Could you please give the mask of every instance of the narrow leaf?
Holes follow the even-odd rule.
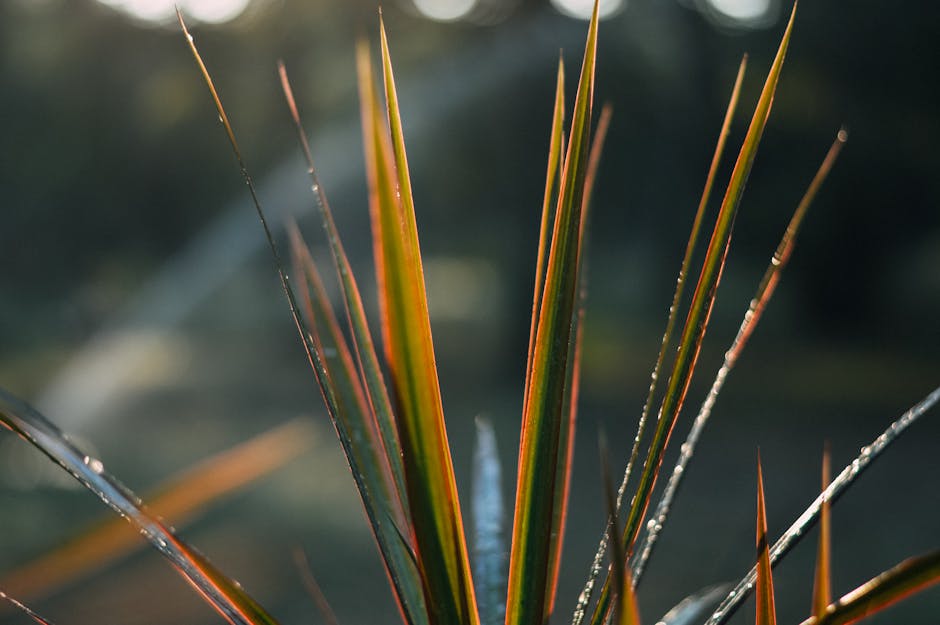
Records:
[[[337,404],[335,394],[330,386],[324,364],[314,342],[314,338],[308,331],[282,263],[280,253],[259,200],[255,186],[243,159],[233,130],[210,75],[183,20],[181,13],[177,11],[180,26],[210,94],[213,100],[243,177],[246,182],[253,205],[263,229],[268,246],[271,251],[280,282],[285,293],[291,314],[307,356],[317,376],[328,407],[335,419]],[[374,528],[383,522],[382,515],[375,515],[370,520]],[[354,473],[360,493],[364,491],[361,475]],[[399,570],[390,566],[388,569],[394,583]],[[407,621],[409,615],[409,606],[401,605]],[[423,622],[409,621],[409,625],[423,625]],[[376,532],[377,538],[384,533]]]
[[[821,616],[812,616],[800,625],[848,625],[875,614],[912,595],[940,582],[940,551],[935,551],[929,554],[904,561],[896,567],[876,577],[829,605]]]
[[[0,591],[0,600],[5,600],[19,610],[31,618],[35,622],[41,625],[53,625],[48,621],[23,603],[1,590]]]
[[[762,135],[768,119],[791,35],[796,13],[795,4],[774,61],[769,72],[731,175],[712,234],[687,317],[681,335],[663,400],[660,406],[657,426],[652,439],[625,527],[625,542],[628,553],[632,552],[660,470],[664,453],[684,402],[695,368],[729,247],[734,222],[746,182],[751,170]],[[605,619],[610,606],[607,597],[609,584],[605,583],[592,619],[592,625],[600,625]]]
[[[579,253],[579,283],[580,289],[574,329],[574,353],[572,365],[569,369],[563,403],[567,411],[560,434],[558,462],[556,472],[554,510],[552,525],[556,529],[550,537],[548,583],[545,612],[553,614],[560,571],[562,553],[567,527],[567,515],[570,493],[580,385],[584,324],[587,294],[587,265],[585,254],[588,239],[586,226],[589,219],[591,199],[601,156],[612,116],[612,107],[607,103],[602,109],[592,143],[586,173],[581,225],[582,244]]]
[[[771,565],[775,564],[806,535],[818,518],[824,500],[834,503],[844,492],[885,449],[922,416],[940,402],[940,386],[898,418],[879,436],[870,444],[862,448],[860,454],[851,462],[792,524],[770,550]],[[752,592],[756,577],[756,566],[736,584],[704,625],[720,625],[726,621]]]
[[[397,189],[399,201],[390,206],[382,205],[381,253],[384,268],[384,307],[388,326],[386,352],[390,357],[389,367],[398,407],[398,423],[418,561],[424,578],[427,605],[432,623],[456,623],[476,625],[479,619],[470,571],[468,554],[445,425],[435,360],[411,186],[397,96],[384,23],[381,28],[382,56],[386,102],[397,188],[386,185],[385,194]],[[378,157],[379,167],[384,166],[385,159]]]
[[[554,527],[557,470],[561,432],[564,425],[564,394],[571,364],[571,342],[577,292],[582,232],[584,188],[587,166],[597,40],[597,3],[589,28],[560,187],[534,343],[531,373],[525,391],[507,601],[507,625],[541,624],[548,616],[545,612],[549,590],[549,576],[551,557],[551,537]]]
[[[673,501],[704,428],[710,417],[716,401],[731,371],[762,315],[790,258],[799,228],[807,210],[835,161],[846,139],[846,132],[841,129],[809,187],[797,207],[757,289],[749,304],[735,338],[725,354],[723,362],[681,448],[679,457],[652,517],[656,521],[646,526],[649,528],[637,553],[633,569],[635,581],[639,582],[647,562],[665,523]]]
[[[757,526],[756,536],[757,552],[756,605],[756,625],[776,625],[776,616],[774,596],[774,591],[767,535],[767,525],[762,472],[760,458],[758,453],[757,474],[758,481]]]
[[[500,625],[504,622],[505,612],[506,549],[504,533],[505,515],[502,491],[502,471],[493,427],[489,420],[479,417],[476,419],[477,441],[473,459],[474,475],[472,494],[474,530],[473,574],[480,613],[481,625]]]
[[[601,460],[601,468],[607,515],[608,536],[610,548],[610,561],[613,574],[614,586],[617,590],[616,604],[614,612],[614,622],[618,625],[640,625],[638,606],[629,569],[627,565],[624,547],[621,539],[616,507],[616,497],[609,465],[609,454],[607,449],[606,438],[601,431],[599,456]]]
[[[114,510],[126,518],[162,555],[166,557],[220,615],[233,625],[276,625],[276,621],[236,583],[217,570],[203,557],[176,537],[168,527],[144,509],[138,498],[105,470],[101,462],[79,449],[54,425],[39,413],[15,397],[0,388],[0,421],[7,428],[36,447]]]
[[[377,429],[384,452],[384,462],[389,466],[394,480],[395,516],[404,521],[407,507],[400,445],[397,438],[391,404],[375,350],[372,334],[369,329],[358,285],[341,240],[323,187],[320,183],[309,145],[284,65],[280,63],[279,72],[282,86],[307,165],[323,226],[329,245],[342,295],[350,330],[370,409],[364,412],[362,417],[369,425],[369,429]],[[344,366],[349,369],[348,349],[342,339]],[[334,322],[330,328],[334,335],[338,324]],[[330,310],[329,317],[333,318],[331,308],[327,305],[324,310]],[[350,377],[357,377],[350,372]]]
[[[294,420],[228,450],[222,452],[173,477],[147,497],[148,507],[165,522],[178,526],[189,521],[214,501],[264,476],[310,448],[314,433],[306,420]],[[29,601],[53,593],[59,588],[119,560],[144,545],[138,533],[121,518],[112,517],[59,548],[48,553],[5,576],[0,585],[12,594]]]
[[[815,572],[811,614],[817,617],[822,617],[831,601],[831,541],[830,504],[827,498],[823,498],[819,519],[819,539]],[[828,442],[824,449],[822,465],[822,489],[824,493],[831,480],[831,460]]]
[[[706,180],[705,185],[693,223],[678,277],[666,325],[659,352],[651,374],[649,390],[638,423],[631,451],[617,495],[617,508],[619,512],[639,451],[644,434],[649,412],[656,394],[662,367],[671,339],[685,287],[688,270],[701,228],[704,212],[710,198],[711,191],[730,131],[730,127],[737,104],[746,67],[747,55],[741,61]],[[594,585],[602,569],[602,559],[607,547],[605,532],[600,540],[584,587],[578,599],[573,618],[573,625],[580,625],[592,598]],[[638,584],[640,576],[634,568],[634,580]]]
[[[309,252],[296,227],[289,228],[297,272],[301,278],[301,295],[315,331],[308,336],[317,358],[311,361],[329,410],[333,424],[344,451],[398,603],[406,622],[416,624],[426,623],[421,582],[407,543],[400,540],[400,531],[394,517],[403,513],[394,509],[395,498],[389,495],[395,489],[387,462],[383,462],[380,446],[375,442],[378,437],[365,402],[361,383],[354,369],[345,339],[340,330]]]
[[[537,324],[541,306],[545,274],[545,266],[550,243],[549,237],[553,223],[552,199],[557,199],[556,177],[561,165],[564,142],[564,66],[562,58],[559,58],[556,83],[556,88],[550,137],[549,152],[546,179],[540,223],[539,239],[536,266],[533,302],[527,358],[526,385],[530,382],[534,353]]]

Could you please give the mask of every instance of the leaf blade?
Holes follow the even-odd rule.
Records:
[[[800,625],[849,625],[877,613],[912,595],[940,582],[940,550],[926,555],[909,559],[890,570],[885,572],[847,594],[838,601],[828,606],[822,617],[812,616]]]
[[[776,625],[776,616],[774,590],[767,535],[767,523],[761,461],[758,453],[757,472],[757,524],[756,536],[757,558],[756,601],[756,625]]]
[[[398,424],[417,555],[426,590],[426,602],[431,622],[478,624],[479,619],[443,412],[433,346],[412,192],[400,112],[385,27],[381,22],[381,49],[386,105],[398,199],[392,206],[386,205],[383,221],[391,226],[382,230],[381,251],[386,265],[384,303],[388,326],[386,352],[398,406]],[[380,167],[385,159],[378,158]]]
[[[631,508],[625,525],[624,534],[627,551],[631,554],[650,501],[662,462],[663,455],[683,405],[695,368],[729,247],[734,222],[746,182],[751,170],[759,143],[768,119],[789,43],[795,19],[797,4],[795,4],[760,96],[730,178],[712,234],[683,329],[663,400],[659,410],[659,420],[650,445]],[[606,618],[610,608],[608,576],[592,616],[592,625],[600,625]]]
[[[830,504],[829,499],[824,497],[820,508],[819,525],[819,537],[814,578],[814,585],[811,614],[819,618],[823,616],[828,606],[831,602],[831,533]],[[830,482],[831,476],[831,459],[829,446],[827,442],[824,450],[821,473],[822,489],[824,493]]]
[[[598,11],[596,2],[587,37],[556,210],[536,331],[530,375],[525,389],[524,410],[517,482],[507,601],[507,625],[542,623],[546,617],[553,524],[559,451],[564,409],[564,392],[571,364],[570,346],[578,279],[582,233],[582,206],[587,163],[597,42]]]

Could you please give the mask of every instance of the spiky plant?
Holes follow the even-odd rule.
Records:
[[[473,511],[476,558],[470,558],[443,415],[404,137],[384,24],[380,29],[382,79],[377,90],[369,49],[362,43],[357,55],[366,166],[381,328],[377,336],[370,328],[358,286],[317,174],[284,67],[280,68],[283,89],[306,158],[341,293],[342,315],[337,316],[298,228],[289,228],[294,271],[290,277],[257,197],[227,115],[182,17],[179,22],[212,96],[262,222],[295,323],[353,475],[404,622],[410,625],[543,625],[557,612],[555,598],[565,521],[579,386],[579,362],[585,294],[585,230],[595,172],[610,114],[606,108],[592,130],[598,15],[595,3],[571,117],[565,132],[564,70],[559,66],[541,223],[523,401],[522,426],[508,568],[502,565],[498,463],[489,426],[481,424]],[[690,236],[648,394],[620,489],[614,489],[603,450],[608,519],[589,577],[573,613],[573,625],[639,624],[634,590],[666,518],[676,489],[718,394],[761,315],[790,257],[801,220],[847,137],[841,130],[786,230],[697,417],[659,503],[651,510],[652,496],[672,434],[685,402],[715,299],[742,194],[770,113],[796,15],[795,4],[728,182],[683,321],[678,325],[693,257],[744,76],[742,61]],[[833,480],[773,546],[769,544],[760,465],[758,469],[757,565],[711,613],[715,592],[686,600],[662,621],[687,624],[699,613],[708,625],[720,625],[755,591],[757,625],[772,625],[776,622],[771,568],[817,520],[822,527],[812,613],[803,625],[848,624],[940,580],[940,551],[907,561],[834,602],[829,591],[829,505],[884,448],[940,398],[939,388],[896,421]],[[229,622],[242,625],[272,624],[278,622],[241,588],[180,539],[95,461],[76,447],[46,419],[9,394],[0,391],[0,412],[5,426],[34,444],[135,525]],[[35,621],[47,622],[18,602]]]

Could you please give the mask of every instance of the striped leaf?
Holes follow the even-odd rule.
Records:
[[[762,135],[768,119],[789,43],[796,14],[796,3],[793,10],[760,96],[730,178],[719,212],[680,339],[663,400],[659,409],[657,426],[652,438],[624,531],[625,543],[628,553],[632,552],[642,521],[645,516],[661,466],[664,453],[684,402],[695,368],[729,247],[734,222],[747,179],[750,173]],[[594,611],[591,625],[601,625],[610,610],[608,577]]]
[[[383,282],[380,290],[388,363],[397,406],[398,424],[417,559],[424,583],[426,604],[431,622],[476,625],[479,621],[460,509],[445,426],[434,353],[410,179],[398,101],[384,23],[381,27],[382,58],[386,106],[392,158],[388,158],[388,140],[378,139],[379,133],[385,134],[383,123],[373,115],[373,143],[378,149],[373,157],[380,184],[374,192],[379,195],[376,243],[377,272]]]
[[[566,412],[564,397],[573,355],[571,351],[577,294],[582,232],[582,208],[587,167],[597,39],[597,3],[590,24],[559,190],[537,323],[529,378],[526,384],[509,574],[506,625],[541,624],[546,618],[551,552],[551,536],[554,528],[557,471],[561,434]]]

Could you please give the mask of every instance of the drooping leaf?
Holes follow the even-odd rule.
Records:
[[[313,435],[307,420],[294,420],[207,459],[156,488],[147,499],[149,508],[165,522],[177,526],[190,520],[214,501],[268,474],[310,447]],[[78,536],[64,545],[13,571],[0,580],[0,586],[12,594],[25,600],[31,600],[51,593],[76,579],[86,576],[123,557],[144,545],[137,531],[120,518],[113,517]]]
[[[541,624],[548,616],[545,611],[550,592],[548,575],[551,567],[551,538],[556,510],[555,501],[560,439],[566,413],[564,395],[572,361],[571,346],[578,286],[585,177],[587,168],[597,40],[597,3],[590,24],[558,196],[534,343],[532,364],[524,393],[524,406],[509,573],[506,625]]]
[[[700,231],[705,208],[708,203],[715,176],[722,157],[739,96],[747,59],[746,54],[740,64],[730,99],[721,128],[701,199],[693,223],[684,258],[680,267],[679,275],[659,352],[652,372],[648,394],[639,419],[631,451],[617,495],[617,508],[619,512],[639,451],[644,434],[650,408],[655,397],[662,366],[671,338],[685,286],[687,273]],[[605,531],[600,540],[585,585],[578,599],[574,614],[573,625],[580,625],[592,598],[594,586],[602,568],[602,558],[607,549],[607,535]],[[635,582],[639,582],[636,568],[633,575]]]
[[[912,595],[940,582],[940,549],[926,555],[906,560],[894,568],[876,577],[829,605],[821,616],[812,616],[800,625],[848,625],[875,614]]]
[[[641,546],[637,551],[633,569],[634,579],[638,582],[668,516],[672,503],[703,430],[709,419],[718,396],[743,349],[761,317],[791,256],[797,233],[807,210],[835,161],[846,139],[846,132],[841,129],[809,187],[797,207],[760,283],[754,296],[750,302],[734,340],[725,354],[724,360],[681,448],[679,457],[652,516],[654,522],[647,525],[648,529]]]
[[[811,616],[822,617],[831,601],[831,539],[830,506],[828,499],[823,498],[819,519],[819,538],[815,571]],[[823,493],[829,485],[831,477],[830,465],[831,461],[828,442],[824,449],[821,473],[822,488]]]
[[[411,186],[399,107],[385,28],[381,24],[382,58],[387,116],[391,137],[395,187],[388,183],[378,193],[385,196],[394,195],[395,202],[379,202],[380,218],[379,254],[382,260],[378,272],[385,282],[380,293],[386,326],[386,353],[397,405],[398,425],[417,556],[425,587],[427,609],[432,623],[477,624],[479,619],[470,570],[468,554],[445,425],[435,360]],[[383,154],[376,154],[377,167],[387,171],[388,158]],[[376,119],[373,128],[377,134],[382,126]],[[380,148],[388,143],[378,140]]]
[[[480,417],[476,418],[477,440],[473,458],[474,476],[472,492],[474,535],[473,546],[473,574],[480,613],[481,625],[502,625],[505,616],[506,578],[505,514],[502,492],[502,471],[493,427],[489,420]]]
[[[756,625],[776,625],[776,616],[774,590],[767,535],[767,525],[764,493],[761,464],[758,454],[757,473],[758,482],[757,525],[756,537],[757,553],[756,605]]]
[[[0,423],[8,429],[33,445],[70,474],[105,503],[129,521],[162,555],[166,557],[219,614],[233,625],[277,625],[276,621],[236,583],[220,572],[205,559],[173,534],[172,530],[143,508],[138,498],[105,470],[101,462],[78,448],[54,425],[39,413],[4,390],[0,389]]]
[[[775,564],[806,535],[818,518],[824,500],[834,504],[838,498],[888,446],[921,417],[940,402],[940,387],[937,387],[924,398],[904,413],[870,444],[862,448],[860,453],[830,484],[791,525],[770,550],[771,565]],[[751,570],[732,588],[704,625],[722,625],[750,595],[753,589],[756,577],[756,567]]]
[[[716,221],[686,320],[681,333],[676,354],[658,415],[658,421],[647,455],[625,527],[625,542],[628,553],[632,554],[642,521],[645,517],[661,466],[664,453],[684,402],[695,368],[729,247],[734,222],[747,179],[750,173],[762,135],[768,119],[789,43],[796,14],[795,2],[774,61],[770,69],[732,172]],[[592,618],[592,625],[601,625],[609,610],[609,583],[605,582]]]

